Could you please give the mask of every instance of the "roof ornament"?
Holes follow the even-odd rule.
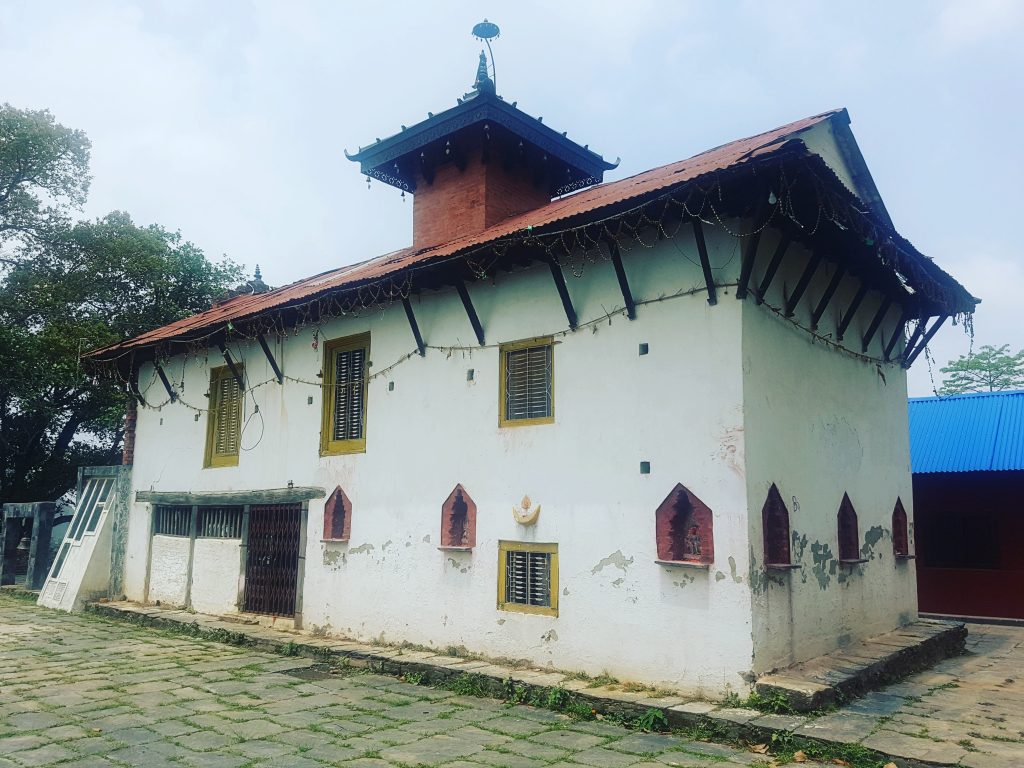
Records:
[[[481,49],[480,60],[474,87],[477,91],[494,93],[496,89],[496,69],[490,41],[500,36],[500,28],[495,24],[490,22],[485,18],[483,22],[476,24],[472,29],[472,35],[478,40],[485,42],[490,60],[492,78],[488,76],[487,65],[487,58]]]

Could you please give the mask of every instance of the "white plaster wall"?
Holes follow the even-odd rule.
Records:
[[[152,559],[149,590],[149,601],[184,606],[186,599],[188,576],[189,547],[190,543],[189,538],[160,535],[155,535],[152,542]]]
[[[402,362],[369,384],[366,454],[319,457],[321,393],[317,386],[290,381],[277,385],[257,344],[231,344],[233,355],[244,361],[249,385],[239,467],[202,469],[206,422],[180,403],[139,411],[133,488],[166,491],[247,490],[300,485],[343,486],[353,503],[351,544],[321,543],[323,500],[310,502],[303,607],[304,624],[359,638],[461,646],[490,655],[527,658],[536,663],[678,685],[713,693],[739,684],[751,665],[751,607],[745,577],[749,572],[740,351],[741,307],[727,288],[716,307],[709,307],[692,238],[685,227],[678,237],[649,249],[638,245],[623,254],[634,295],[640,302],[694,289],[693,295],[640,306],[635,322],[613,313],[623,304],[611,265],[604,261],[566,265],[569,289],[581,320],[604,319],[558,339],[554,355],[556,424],[498,429],[498,349],[478,347],[455,291],[428,294],[412,301],[427,344],[470,347],[450,353],[436,349],[406,358],[415,346],[401,305],[325,323],[318,341],[370,330],[372,374]],[[567,322],[546,266],[471,284],[470,290],[490,345],[562,331]],[[554,618],[496,610],[497,542],[502,539],[559,543],[560,615]],[[666,568],[655,563],[654,510],[678,481],[708,503],[715,515],[716,560],[709,572]],[[467,555],[439,552],[440,506],[460,481],[477,504],[477,548]],[[274,346],[286,375],[316,383],[323,356],[308,328]],[[185,381],[181,400],[204,408],[210,367],[222,362],[214,350],[207,359],[172,359],[165,368],[175,384]],[[738,241],[714,229],[707,234],[719,283],[733,282],[740,262]],[[543,507],[538,526],[524,529],[513,521],[511,509],[526,494]],[[163,544],[155,549],[150,594],[181,589],[155,563],[167,560]],[[148,505],[135,505],[131,551],[144,552],[143,522],[148,526]],[[151,367],[145,366],[139,382],[154,405],[166,399]],[[136,595],[145,570],[129,560],[129,595]],[[195,604],[207,598],[197,582],[192,595]],[[640,461],[651,461],[651,475],[640,475]],[[639,356],[639,343],[649,343],[650,354]]]
[[[150,553],[151,518],[152,514],[151,504],[129,501],[129,516],[125,558],[123,590],[127,599],[138,602],[146,601],[146,578]],[[132,471],[132,487],[131,494],[133,500],[137,490],[144,489],[149,486],[139,486],[136,481],[137,473],[133,466]]]
[[[242,571],[240,539],[197,538],[195,542],[191,595],[191,607],[200,613],[223,614],[237,612],[239,580]]]
[[[898,496],[912,516],[905,371],[896,363],[876,364],[830,348],[769,309],[781,306],[800,276],[809,254],[795,247],[775,279],[764,306],[743,302],[743,341],[745,435],[752,569],[755,670],[760,672],[819,655],[854,640],[894,628],[916,617],[916,584],[913,563],[895,561],[892,550],[891,515]],[[804,567],[768,578],[763,568],[762,507],[772,482],[776,483],[790,511],[792,558]],[[860,541],[867,564],[847,568],[838,564],[837,513],[844,492],[848,493],[858,515]],[[846,278],[817,330],[828,339],[836,338],[836,324],[858,286],[855,278]],[[860,341],[882,298],[871,292],[846,333],[845,346],[860,353]],[[792,319],[809,328],[811,310],[823,293],[834,266],[821,267]],[[893,306],[867,352],[873,357],[882,357],[882,338],[889,339],[898,321],[900,309]],[[755,271],[755,278],[764,272],[763,259]],[[771,253],[771,236],[763,252]]]

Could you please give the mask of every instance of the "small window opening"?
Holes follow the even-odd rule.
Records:
[[[558,616],[558,563],[557,544],[542,544],[521,542],[499,541],[498,609]]]
[[[242,517],[243,508],[239,506],[231,507],[201,507],[199,511],[197,537],[202,538],[241,539]]]
[[[791,565],[790,538],[790,526],[788,510],[774,482],[770,488],[762,512],[762,523],[764,543],[764,556],[766,566]]]
[[[153,533],[157,535],[185,537],[190,536],[192,506],[171,506],[159,505],[154,508]]]
[[[681,484],[677,485],[656,510],[656,533],[658,560],[665,562],[687,562],[708,564],[714,561],[712,512],[704,503]]]
[[[909,544],[908,519],[902,501],[898,498],[893,511],[892,520],[892,532],[894,553],[897,558],[906,558],[910,557]]]
[[[476,505],[460,483],[453,490],[442,506],[441,533],[441,548],[471,548],[475,546]]]
[[[324,513],[324,529],[323,536],[324,540],[339,541],[349,541],[350,535],[352,503],[339,485],[332,493],[325,504]]]
[[[848,494],[844,493],[838,515],[838,534],[839,556],[840,561],[856,562],[860,561],[859,546],[859,538],[857,516]]]

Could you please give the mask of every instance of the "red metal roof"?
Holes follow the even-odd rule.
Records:
[[[220,328],[230,321],[236,321],[346,287],[373,282],[387,276],[435,263],[464,251],[497,241],[530,228],[537,229],[571,218],[588,214],[690,181],[710,173],[728,170],[756,158],[761,158],[778,151],[798,134],[846,111],[832,110],[754,136],[729,143],[684,160],[663,166],[620,180],[597,185],[523,214],[511,217],[479,233],[425,248],[407,248],[366,261],[326,272],[261,294],[238,296],[203,312],[142,334],[132,339],[87,353],[86,357],[98,360],[116,357],[128,350]]]

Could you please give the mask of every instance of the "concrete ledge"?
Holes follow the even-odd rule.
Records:
[[[853,698],[927,668],[942,660],[964,652],[967,630],[963,623],[919,619],[915,622],[899,629],[856,643],[837,651],[758,678],[754,690],[765,699],[783,698],[794,711],[803,712],[825,709]]]

